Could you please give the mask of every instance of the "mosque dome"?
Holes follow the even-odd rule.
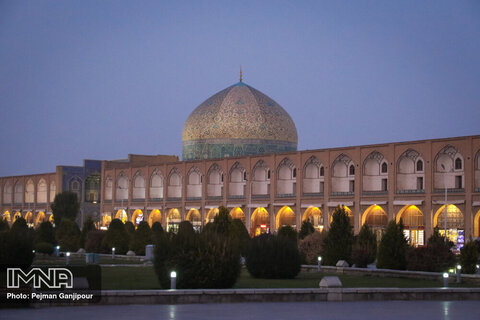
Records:
[[[241,81],[213,95],[193,110],[184,125],[182,138],[183,144],[183,160],[207,159],[292,151],[296,151],[298,138],[295,125],[291,117],[281,106],[268,96]]]

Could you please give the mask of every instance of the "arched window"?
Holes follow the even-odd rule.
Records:
[[[417,172],[423,172],[423,162],[422,160],[418,160],[416,164],[416,168]]]
[[[3,195],[3,203],[8,204],[10,204],[12,200],[12,187],[11,183],[7,181],[4,186]]]
[[[47,201],[47,184],[45,180],[43,179],[42,179],[38,182],[37,189],[37,202],[40,203],[46,203]]]
[[[324,176],[324,168],[323,165],[320,169],[320,176]]]
[[[50,201],[51,203],[55,201],[54,200],[56,195],[56,184],[53,180],[50,184],[50,194],[49,192],[50,197]]]
[[[25,192],[25,202],[28,203],[33,203],[34,201],[34,184],[32,180],[29,180],[26,185]]]
[[[112,177],[107,177],[105,184],[105,200],[112,200],[113,190],[113,182],[111,178]]]
[[[145,180],[141,172],[139,171],[138,170],[134,177],[133,182],[133,199],[144,199],[145,197]]]
[[[354,175],[355,173],[355,168],[353,164],[351,166],[350,164],[349,171],[349,175]]]
[[[163,178],[157,168],[153,173],[152,173],[150,185],[150,198],[153,199],[163,199],[163,195],[164,191],[163,190]]]
[[[387,173],[388,171],[388,166],[386,162],[384,162],[382,163],[381,172],[383,173]]]
[[[117,181],[116,196],[116,200],[127,200],[129,191],[128,189],[129,187],[129,183],[128,179],[125,174],[122,172],[118,175]]]
[[[19,204],[23,202],[23,185],[20,181],[17,181],[16,185],[15,183],[14,194],[14,203]]]
[[[457,170],[461,170],[462,168],[462,160],[460,158],[456,158],[455,163],[455,169]]]

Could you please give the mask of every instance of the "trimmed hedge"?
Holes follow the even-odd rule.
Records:
[[[295,241],[286,236],[276,236],[269,234],[263,234],[252,239],[248,248],[246,256],[246,266],[250,274],[256,278],[279,279],[295,278],[300,271],[301,265],[300,255]]]
[[[63,218],[58,228],[55,233],[56,238],[57,242],[60,247],[60,250],[65,251],[75,252],[79,249],[80,231],[77,224],[73,221],[66,218]]]
[[[102,246],[108,248],[106,249],[110,252],[112,248],[115,248],[115,252],[118,254],[124,254],[128,251],[129,245],[129,236],[124,225],[121,220],[117,219],[113,219],[111,222],[102,242]]]
[[[37,242],[34,247],[36,252],[50,255],[54,252],[54,247],[52,243],[46,242]]]
[[[5,270],[9,267],[13,267],[28,268],[32,263],[34,258],[33,247],[33,234],[27,226],[25,219],[21,218],[18,218],[13,225],[11,229],[0,232],[0,269]]]
[[[145,256],[145,248],[147,244],[152,244],[153,242],[152,236],[152,232],[147,222],[145,221],[141,221],[138,226],[133,235],[130,246],[130,249],[135,252],[136,255]]]

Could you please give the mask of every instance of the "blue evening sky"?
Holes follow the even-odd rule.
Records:
[[[80,165],[83,159],[124,159],[128,153],[181,155],[181,135],[184,122],[192,110],[211,95],[237,82],[239,65],[244,69],[244,82],[272,97],[289,112],[296,124],[299,136],[299,150],[480,134],[480,1],[384,1],[43,1],[0,0],[0,176],[53,172],[57,164]]]

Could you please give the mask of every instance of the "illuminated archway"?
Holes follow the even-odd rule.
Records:
[[[321,210],[318,207],[310,206],[305,211],[302,218],[302,222],[305,221],[309,221],[313,225],[316,230],[322,231],[324,227],[323,224],[323,219]]]
[[[159,209],[155,209],[151,211],[148,220],[149,226],[152,227],[154,223],[159,222],[161,225],[162,221],[162,215],[160,210]]]
[[[192,223],[194,229],[198,231],[200,230],[202,222],[201,220],[201,216],[200,212],[196,209],[195,208],[191,208],[188,213],[186,219]]]
[[[2,220],[4,220],[10,223],[11,222],[11,218],[10,213],[9,211],[5,211],[2,217]]]
[[[107,229],[112,220],[112,219],[111,215],[107,213],[108,214],[103,215],[102,220],[102,224],[101,229]]]
[[[144,216],[142,210],[138,209],[136,209],[132,215],[131,222],[133,223],[135,227],[138,226],[139,223],[144,220]]]
[[[179,210],[175,208],[173,208],[169,210],[166,220],[167,220],[167,232],[171,231],[176,233],[178,231],[178,227],[181,221],[181,216]]]
[[[424,245],[424,216],[420,209],[414,205],[405,205],[399,212],[396,217],[396,221],[398,224],[401,218],[404,228],[404,232],[405,236],[409,242],[413,246],[420,246]]]
[[[450,203],[447,208],[447,217],[446,221],[447,233],[447,238],[454,243],[459,250],[463,246],[464,242],[464,229],[465,231],[464,217],[462,211],[456,206]],[[437,211],[434,216],[434,227],[438,227],[440,233],[443,237],[445,234],[445,205],[442,205]]]
[[[252,236],[256,236],[265,233],[269,233],[270,229],[270,219],[268,211],[264,208],[262,207],[258,207],[253,213],[251,219],[251,228],[250,233]]]
[[[344,209],[348,216],[350,221],[350,224],[353,228],[354,226],[354,218],[353,214],[351,210],[348,206],[342,206],[343,210]],[[336,209],[334,209],[330,214],[330,224],[332,223],[333,219],[333,213],[334,213]]]
[[[35,222],[35,227],[38,227],[42,222],[47,221],[47,219],[45,213],[43,211],[39,211],[41,212],[38,212]]]
[[[29,227],[33,227],[34,226],[34,222],[33,215],[31,211],[29,211],[25,214],[25,218],[26,222]]]
[[[122,209],[121,209],[119,210],[118,210],[115,216],[115,219],[118,219],[122,221],[122,223],[125,223],[126,222],[128,217],[127,216],[126,211]]]
[[[475,216],[474,221],[474,237],[480,237],[480,209]]]
[[[276,229],[278,230],[280,227],[285,226],[290,226],[295,229],[296,227],[296,219],[295,214],[291,208],[287,206],[283,206],[278,212],[276,216]]]
[[[13,219],[13,224],[17,219],[22,217],[20,212],[18,211],[14,214]]]
[[[377,205],[372,205],[365,211],[362,217],[362,225],[366,224],[373,229],[377,237],[377,240],[380,241],[384,231],[388,223],[388,218],[386,213],[381,206]]]
[[[233,220],[234,219],[240,219],[245,225],[245,215],[241,208],[239,207],[235,207],[229,213]]]
[[[219,212],[219,209],[217,208],[211,208],[208,213],[206,219],[206,223],[213,222],[216,215],[217,216]]]

